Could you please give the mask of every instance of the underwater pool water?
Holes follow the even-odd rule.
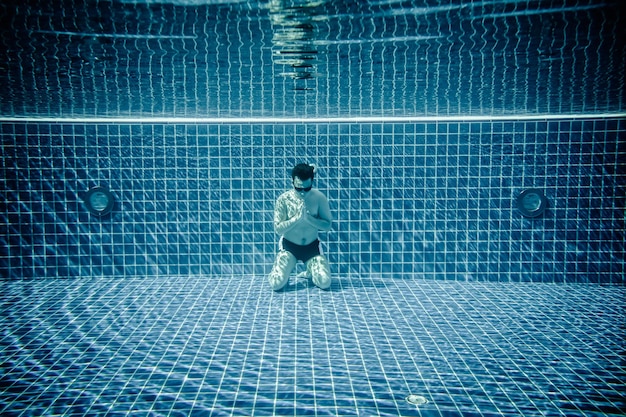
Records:
[[[0,4],[0,170],[0,327],[0,414],[10,416],[370,415],[407,416],[618,416],[624,408],[624,224],[625,38],[624,16],[618,1],[568,0],[552,3],[519,0],[481,2],[272,0],[34,1]],[[328,196],[335,219],[333,230],[323,235],[335,280],[328,293],[295,278],[285,292],[273,293],[266,282],[278,241],[271,222],[274,200],[290,185],[289,168],[302,160],[317,165],[316,186]],[[529,189],[541,190],[547,204],[540,216],[524,216],[516,202]],[[98,186],[113,197],[113,205],[89,198]]]

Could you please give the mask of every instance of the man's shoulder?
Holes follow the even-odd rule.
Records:
[[[289,200],[293,198],[294,198],[292,190],[288,190],[279,195],[279,196],[276,201],[280,201]],[[320,191],[316,189],[312,189],[310,192],[312,197],[317,200],[326,200],[326,198],[325,194]]]
[[[286,199],[290,198],[290,191],[286,191],[279,195],[279,198],[278,196],[277,201],[282,201]]]
[[[318,200],[326,200],[326,197],[324,193],[316,189],[312,189],[313,197]]]

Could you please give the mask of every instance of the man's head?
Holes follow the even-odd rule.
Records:
[[[310,191],[313,182],[314,176],[314,167],[304,163],[302,163],[295,166],[292,170],[292,177],[294,188],[299,192],[306,191]]]

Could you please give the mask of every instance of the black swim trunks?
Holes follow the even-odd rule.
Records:
[[[281,237],[279,245],[280,250],[284,250],[289,252],[294,255],[295,258],[305,263],[312,258],[321,254],[320,247],[320,241],[317,239],[311,243],[307,245],[299,245]]]

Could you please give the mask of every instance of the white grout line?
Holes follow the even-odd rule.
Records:
[[[589,114],[548,114],[526,115],[441,116],[395,116],[329,117],[302,118],[296,117],[158,117],[44,117],[14,117],[0,116],[0,123],[50,123],[71,124],[75,123],[86,124],[222,124],[305,124],[328,123],[398,123],[443,122],[481,122],[504,121],[538,121],[559,120],[604,119],[626,118],[626,113],[591,113]]]

